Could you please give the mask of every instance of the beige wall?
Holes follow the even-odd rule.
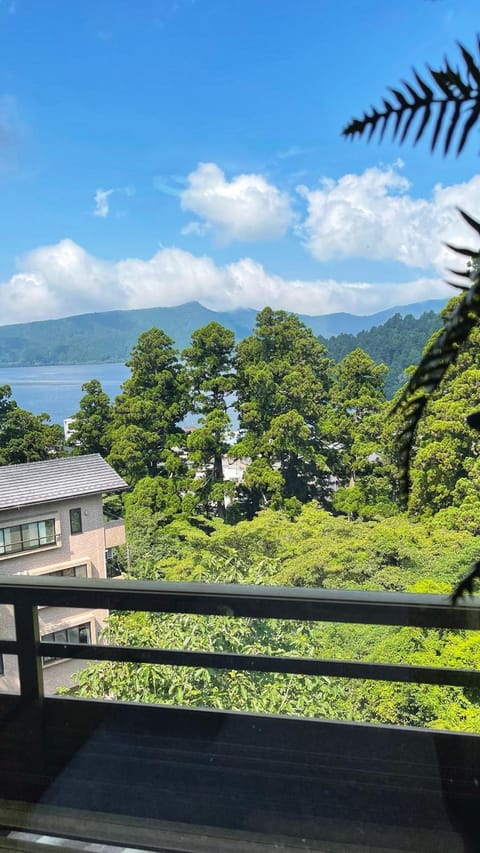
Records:
[[[12,556],[0,556],[0,577],[21,574],[36,576],[69,566],[86,564],[89,577],[106,578],[105,548],[125,541],[123,522],[115,522],[110,533],[106,534],[104,526],[101,494],[38,505],[0,513],[0,528],[32,521],[55,519],[56,545],[44,547]],[[67,627],[89,622],[91,626],[92,642],[96,642],[107,614],[106,610],[82,611],[78,609],[42,607],[39,611],[40,635]],[[71,686],[71,674],[83,667],[80,661],[68,661],[49,664],[44,667],[45,693],[53,693],[60,685]],[[0,689],[15,692],[18,688],[16,657],[4,656],[5,675],[0,678]],[[2,606],[0,613],[0,638],[5,639],[15,638],[12,607]],[[82,533],[71,535],[69,509],[80,508],[82,513]],[[110,538],[120,541],[110,543]]]
[[[123,519],[118,519],[107,522],[104,527],[105,531],[105,548],[107,549],[117,547],[125,544],[126,540],[124,523]]]

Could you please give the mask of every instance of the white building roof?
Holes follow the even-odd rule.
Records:
[[[0,510],[67,499],[73,497],[118,491],[128,488],[127,484],[99,454],[91,454],[82,456],[72,456],[29,463],[0,466]]]

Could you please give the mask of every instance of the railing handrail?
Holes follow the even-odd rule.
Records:
[[[463,601],[453,607],[447,597],[437,595],[241,585],[237,584],[178,583],[156,581],[125,581],[119,585],[108,579],[61,578],[51,577],[32,578],[23,576],[4,579],[0,584],[0,604],[14,604],[16,640],[0,640],[0,652],[18,655],[21,694],[30,698],[41,697],[43,690],[41,656],[71,657],[77,659],[156,663],[169,665],[265,672],[278,672],[418,683],[425,683],[480,688],[480,671],[466,669],[416,666],[360,661],[330,660],[326,659],[153,648],[139,648],[40,641],[38,606],[61,606],[81,608],[263,618],[453,629],[480,629],[480,608],[475,600]]]
[[[452,607],[449,597],[432,594],[398,593],[375,591],[233,584],[123,580],[121,586],[110,579],[16,576],[0,580],[0,604],[12,604],[16,601],[33,605],[75,607],[89,609],[127,610],[241,617],[290,619],[304,621],[344,622],[355,624],[392,625],[416,627],[479,630],[480,626],[480,598],[463,600]]]

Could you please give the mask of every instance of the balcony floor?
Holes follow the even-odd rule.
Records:
[[[0,827],[16,829],[147,849],[201,853],[255,853],[269,849],[285,851],[368,852],[462,853],[480,851],[480,737],[233,713],[54,698],[35,704],[22,704],[15,697],[0,696]]]

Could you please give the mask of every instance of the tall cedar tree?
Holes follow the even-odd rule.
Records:
[[[394,478],[383,434],[386,409],[384,387],[387,370],[385,365],[376,363],[362,349],[357,348],[344,357],[335,367],[327,416],[321,420],[323,434],[330,437],[330,452],[329,459],[339,489],[333,494],[333,504],[336,509],[347,513],[351,516],[371,517],[377,515],[392,514],[395,510],[393,502],[393,488]]]
[[[228,412],[228,399],[235,387],[233,368],[234,333],[216,322],[212,322],[192,334],[191,345],[182,353],[191,387],[192,401],[192,410],[200,415],[199,421],[200,425],[188,437],[187,443],[190,460],[201,470],[201,494],[203,509],[206,515],[211,514],[211,509],[215,506],[215,515],[225,518],[225,495],[231,492],[231,484],[224,482],[222,456],[227,452],[233,434],[231,422]]]
[[[131,376],[124,382],[121,393],[114,402],[112,424],[109,436],[111,446],[109,462],[132,484],[147,475],[154,476],[160,473],[166,476],[177,476],[184,466],[177,450],[184,446],[184,434],[179,425],[189,410],[188,382],[185,369],[179,361],[171,339],[161,330],[154,328],[141,334],[126,364],[131,370]]]
[[[270,503],[277,504],[292,498],[302,501],[318,496],[326,482],[327,468],[322,441],[318,426],[323,407],[327,404],[332,364],[324,346],[296,315],[266,308],[258,314],[253,334],[238,345],[236,362],[237,374],[237,403],[242,437],[236,448],[237,455],[249,457],[252,461],[244,481],[244,493],[248,514],[252,515],[263,505]]]
[[[107,456],[110,448],[109,443],[108,432],[112,419],[112,408],[109,396],[103,390],[100,381],[95,378],[81,385],[85,395],[80,399],[79,410],[75,415],[71,425],[71,436],[70,440],[75,454],[81,454],[98,453],[103,456]]]

